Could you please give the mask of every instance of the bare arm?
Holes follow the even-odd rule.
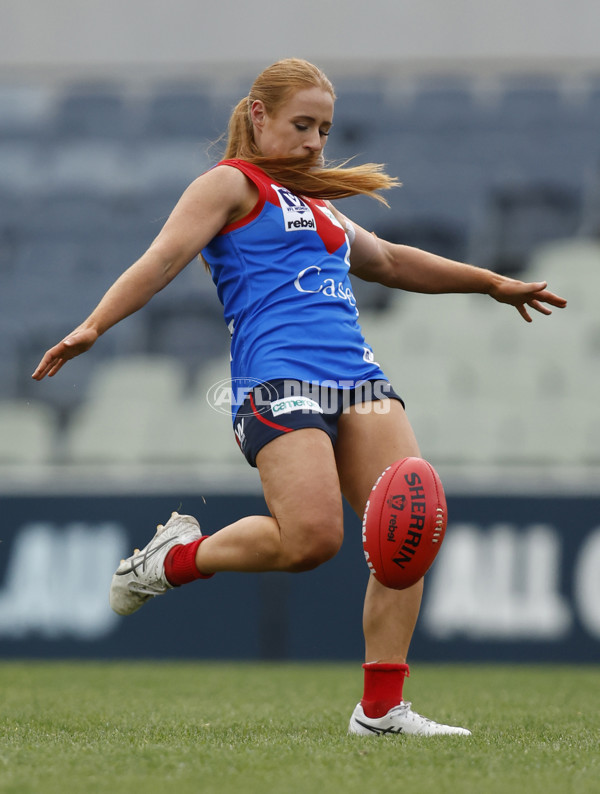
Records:
[[[201,176],[187,188],[157,237],[143,255],[116,280],[87,319],[56,345],[47,351],[32,376],[36,380],[55,375],[68,360],[88,350],[99,336],[121,320],[142,308],[155,294],[161,290],[192,260],[232,217],[237,216],[252,197],[246,177],[236,169],[223,165]]]
[[[351,273],[366,281],[375,281],[392,288],[421,293],[480,293],[489,295],[499,302],[514,305],[526,322],[531,322],[531,316],[526,308],[530,307],[543,314],[551,314],[551,309],[546,304],[560,308],[566,307],[566,300],[546,289],[546,282],[528,283],[506,277],[492,271],[452,260],[413,247],[389,243],[353,224],[356,234],[351,251]],[[336,211],[337,216],[343,223],[346,219]]]

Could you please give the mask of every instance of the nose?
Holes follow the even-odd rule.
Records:
[[[309,150],[314,152],[318,152],[322,150],[324,144],[321,136],[319,130],[315,129],[305,141],[304,146]]]

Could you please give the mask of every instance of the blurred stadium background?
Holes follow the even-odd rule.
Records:
[[[228,335],[211,281],[200,263],[192,263],[153,303],[102,338],[90,354],[69,364],[56,379],[39,384],[29,378],[45,349],[82,321],[108,286],[150,243],[187,183],[219,159],[219,138],[232,108],[260,69],[282,56],[304,56],[324,66],[339,93],[328,158],[383,162],[403,183],[386,210],[370,200],[348,199],[341,208],[378,235],[529,280],[543,279],[569,300],[569,309],[526,325],[513,311],[482,296],[425,296],[398,294],[357,282],[355,286],[366,336],[406,404],[425,455],[439,468],[455,506],[456,541],[447,554],[465,575],[458,605],[493,604],[520,592],[490,623],[482,612],[459,621],[443,608],[443,582],[452,588],[451,572],[439,565],[431,589],[439,601],[426,603],[416,653],[461,658],[496,656],[585,660],[598,655],[600,586],[600,478],[600,320],[596,297],[600,260],[600,52],[596,39],[600,10],[587,3],[490,2],[426,3],[373,2],[368,14],[359,3],[286,5],[263,1],[244,8],[226,1],[204,11],[191,4],[61,2],[2,3],[0,69],[0,479],[4,508],[0,571],[0,630],[6,655],[129,655],[127,638],[104,604],[105,580],[98,573],[97,598],[64,583],[86,556],[102,557],[102,576],[109,575],[119,554],[180,503],[205,511],[212,531],[234,504],[239,515],[260,503],[258,479],[238,453],[227,417],[207,406],[207,390],[228,376]],[[360,655],[359,618],[340,630],[355,639],[328,641],[335,615],[324,614],[312,591],[317,572],[301,584],[282,576],[223,586],[237,606],[245,598],[247,637],[219,636],[222,615],[215,618],[216,642],[208,649],[187,643],[182,654],[306,658]],[[35,599],[19,596],[19,579],[33,541],[41,548],[34,568],[44,580],[44,558],[55,555],[59,571],[36,591],[48,612],[33,615]],[[364,577],[357,544],[330,574]],[[161,649],[141,643],[141,653],[162,655]],[[323,618],[322,639],[313,624],[317,613]],[[497,584],[485,601],[486,576]],[[71,568],[60,567],[70,548]]]

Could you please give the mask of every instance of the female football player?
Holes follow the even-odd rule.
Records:
[[[231,334],[231,373],[236,392],[242,387],[233,418],[236,439],[249,463],[258,468],[270,516],[248,516],[205,536],[193,517],[174,514],[143,550],[122,561],[112,580],[110,598],[114,611],[126,616],[169,588],[222,572],[307,571],[333,558],[343,541],[342,493],[360,517],[374,482],[385,468],[404,456],[419,456],[419,448],[400,398],[379,367],[360,329],[349,274],[393,288],[425,293],[481,293],[515,307],[527,322],[530,308],[547,315],[567,302],[546,289],[546,282],[526,283],[417,249],[381,240],[341,214],[330,201],[359,193],[373,196],[397,183],[376,165],[324,168],[322,154],[332,126],[335,96],[332,84],[318,68],[300,59],[285,59],[266,69],[231,114],[225,158],[186,189],[161,231],[145,253],[113,284],[87,319],[45,354],[33,375],[36,380],[55,375],[68,360],[90,349],[99,336],[146,303],[199,254],[211,271]],[[403,698],[403,681],[408,672],[406,660],[421,601],[423,581],[403,591],[388,589],[370,576],[364,606],[364,696],[351,715],[349,732],[367,735],[390,733],[468,735],[468,730],[439,724],[418,715]]]

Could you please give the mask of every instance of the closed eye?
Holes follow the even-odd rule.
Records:
[[[308,131],[309,126],[303,123],[295,122],[295,126],[298,131],[303,132]],[[330,134],[331,128],[326,129],[320,129],[319,134],[326,137]]]

